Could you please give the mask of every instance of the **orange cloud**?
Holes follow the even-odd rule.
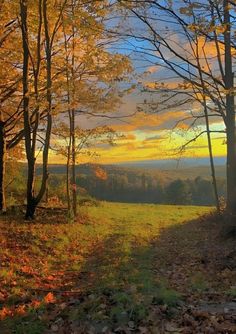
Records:
[[[91,148],[91,152],[96,152],[96,155],[90,156],[84,155],[80,155],[79,159],[80,163],[84,163],[88,162],[93,163],[115,163],[127,161],[131,161],[171,159],[171,158],[175,159],[179,157],[208,157],[208,152],[207,139],[205,135],[200,137],[189,145],[185,151],[180,153],[180,148],[188,141],[196,136],[196,133],[191,129],[183,134],[178,132],[172,132],[167,130],[163,131],[150,131],[145,139],[142,133],[135,135],[135,139],[130,142],[128,140],[123,142],[118,141],[116,145],[112,146],[107,150],[107,147],[95,146]],[[220,137],[217,134],[212,136],[212,141],[214,154],[220,156],[224,156],[226,152],[226,145],[224,145],[224,138]],[[65,158],[57,155],[53,152],[50,153],[50,163],[65,163]],[[129,132],[124,134],[125,136],[134,135]]]
[[[137,130],[141,130],[145,132],[146,132],[150,131],[167,123],[171,122],[172,125],[176,120],[180,119],[186,115],[184,111],[179,111],[173,112],[169,112],[152,114],[149,114],[142,112],[137,113],[136,115],[131,118],[129,122],[125,123],[112,125],[112,127],[115,131],[124,132],[129,132]],[[168,128],[167,124],[165,128]]]

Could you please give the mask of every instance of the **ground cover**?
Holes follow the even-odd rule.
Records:
[[[1,218],[0,227],[1,259],[0,276],[0,333],[34,334],[53,333],[141,333],[235,333],[236,307],[235,303],[236,293],[236,255],[235,240],[222,237],[223,219],[214,215],[212,208],[202,207],[105,203],[81,208],[81,219],[76,223],[68,225],[65,211],[53,209],[40,210],[35,222],[30,223],[16,217],[22,216],[19,212],[12,212]]]

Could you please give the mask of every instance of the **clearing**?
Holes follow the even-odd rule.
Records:
[[[0,257],[1,262],[0,273],[0,333],[34,334],[53,333],[72,333],[76,334],[115,333],[236,333],[236,246],[235,240],[219,237],[223,225],[220,218],[215,217],[212,208],[202,207],[108,203],[103,202],[99,206],[82,207],[82,223],[68,224],[62,211],[53,209],[41,210],[35,222],[29,223],[15,217],[23,215],[19,211],[0,218],[0,240],[1,244]]]

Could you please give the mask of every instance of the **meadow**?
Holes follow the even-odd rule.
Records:
[[[1,257],[0,280],[0,333],[34,334],[51,333],[164,333],[172,332],[197,333],[203,327],[222,326],[222,318],[216,318],[213,325],[210,317],[196,318],[194,314],[200,303],[204,301],[206,308],[210,300],[228,302],[235,298],[236,292],[234,285],[236,277],[235,268],[230,268],[227,255],[232,251],[232,240],[224,241],[223,245],[218,236],[221,225],[215,216],[212,208],[206,207],[130,204],[98,202],[96,206],[84,206],[80,208],[80,221],[69,224],[64,212],[56,209],[40,210],[34,223],[18,220],[15,212],[1,217],[0,227]],[[233,318],[226,320],[233,326]],[[193,314],[188,313],[191,304]]]

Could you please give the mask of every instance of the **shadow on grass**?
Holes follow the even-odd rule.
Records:
[[[76,283],[78,283],[71,288],[76,290],[81,289],[82,292],[74,306],[64,310],[64,314],[72,324],[81,329],[81,333],[89,333],[92,327],[95,333],[101,333],[105,327],[116,329],[114,328],[125,326],[129,323],[134,327],[144,319],[148,317],[149,309],[150,305],[155,302],[155,296],[158,296],[158,291],[163,293],[167,290],[155,277],[155,273],[152,268],[152,263],[154,258],[155,244],[139,245],[137,240],[130,238],[128,241],[124,232],[116,233],[96,244],[89,255],[85,264],[81,269],[81,275]],[[174,292],[172,294],[170,303],[176,303],[179,296]]]

